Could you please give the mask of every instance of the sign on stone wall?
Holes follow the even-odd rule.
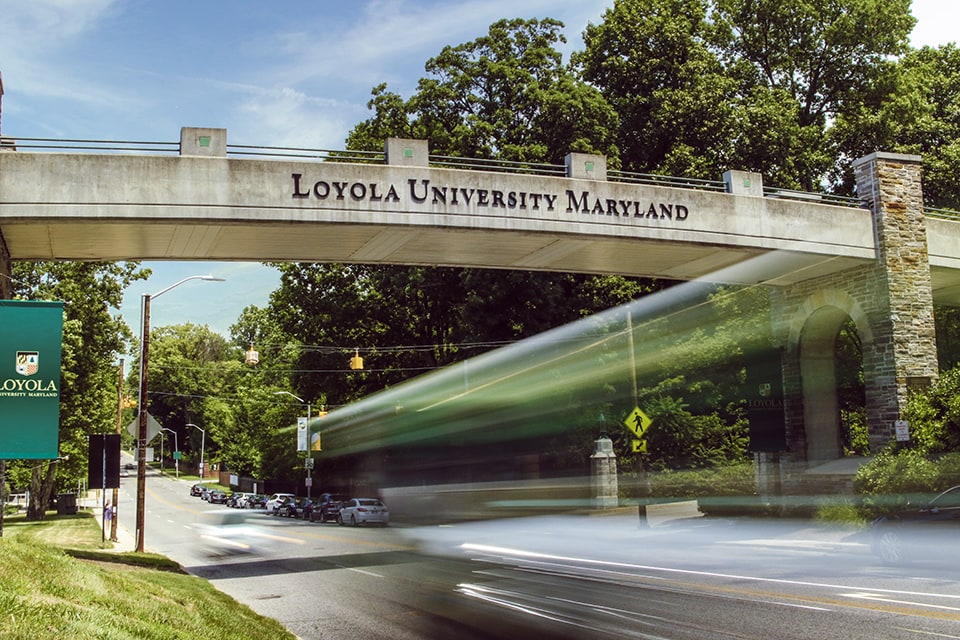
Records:
[[[769,348],[752,354],[747,365],[746,377],[750,446],[750,451],[761,452],[778,452],[786,450],[786,423],[785,419],[781,362],[781,351],[777,348]]]

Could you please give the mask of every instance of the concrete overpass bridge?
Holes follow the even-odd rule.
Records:
[[[427,141],[391,139],[382,155],[228,146],[226,129],[183,128],[179,143],[95,143],[84,141],[4,139],[0,156],[0,273],[9,274],[11,262],[26,260],[140,260],[285,261],[436,265],[634,275],[681,280],[708,279],[718,270],[775,252],[762,271],[726,269],[726,284],[760,284],[772,287],[774,332],[782,345],[787,450],[767,457],[799,468],[839,458],[837,401],[822,394],[833,380],[833,341],[846,318],[854,320],[863,342],[870,432],[876,446],[890,439],[909,387],[926,384],[938,375],[932,305],[960,305],[960,217],[923,211],[919,157],[877,153],[855,162],[860,201],[767,189],[760,174],[730,170],[716,183],[608,171],[604,157],[570,153],[564,165],[521,165],[429,156]],[[0,277],[0,297],[10,297],[9,279]]]

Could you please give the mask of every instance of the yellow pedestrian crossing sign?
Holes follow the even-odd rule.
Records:
[[[631,433],[642,439],[647,430],[652,423],[652,419],[647,416],[639,407],[635,407],[631,413],[627,417],[624,421],[624,424]]]

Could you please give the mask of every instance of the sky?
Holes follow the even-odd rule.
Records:
[[[373,86],[383,83],[406,99],[424,74],[424,63],[446,46],[467,42],[486,34],[489,25],[500,18],[555,18],[566,24],[566,53],[584,48],[581,34],[588,23],[598,24],[614,0],[352,0],[348,2],[301,0],[0,0],[3,27],[0,39],[0,66],[4,87],[0,131],[8,137],[177,142],[182,126],[227,128],[229,144],[341,150],[350,128],[371,115],[366,106]],[[264,307],[279,282],[279,272],[256,263],[186,262],[144,262],[152,277],[129,287],[120,312],[138,334],[141,294],[156,293],[189,276],[212,274],[225,282],[187,281],[151,304],[151,326],[190,323],[205,325],[225,337],[246,306]],[[919,21],[912,35],[913,46],[955,43],[960,6],[956,0],[914,0],[912,13]]]

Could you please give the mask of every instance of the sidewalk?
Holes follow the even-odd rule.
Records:
[[[106,550],[120,553],[125,552],[133,552],[136,548],[136,543],[134,535],[130,532],[121,523],[117,522],[115,542],[110,540],[111,530],[111,523],[108,521],[104,530],[104,526],[102,509],[97,508],[93,510],[98,525],[105,534],[107,540],[112,542],[113,547]]]

